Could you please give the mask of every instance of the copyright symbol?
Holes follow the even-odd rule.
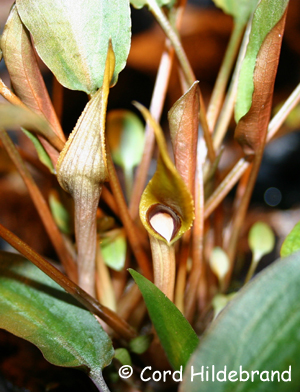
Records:
[[[126,379],[130,377],[133,373],[133,371],[132,367],[128,365],[126,365],[122,366],[119,370],[119,375],[121,378]]]

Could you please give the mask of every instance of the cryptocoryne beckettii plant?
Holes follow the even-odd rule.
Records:
[[[55,250],[57,262],[48,261],[0,224],[0,236],[20,253],[15,254],[4,251],[0,252],[0,327],[37,345],[47,360],[56,365],[79,368],[85,371],[100,391],[153,391],[157,390],[202,391],[297,391],[300,387],[300,348],[299,333],[300,311],[300,257],[296,252],[300,247],[300,229],[297,225],[282,245],[281,259],[267,268],[249,283],[261,258],[273,250],[275,239],[272,229],[264,222],[256,222],[249,231],[249,244],[253,257],[247,273],[236,283],[237,248],[266,144],[272,141],[300,98],[300,86],[296,87],[276,114],[272,116],[272,99],[289,0],[215,0],[215,5],[233,18],[233,29],[214,88],[206,109],[201,88],[183,48],[179,31],[187,0],[16,0],[10,12],[1,39],[1,50],[11,81],[11,89],[0,80],[0,93],[9,102],[0,104],[0,141],[23,180]],[[125,67],[131,44],[131,6],[138,9],[148,8],[165,34],[165,43],[149,109],[135,101],[131,111],[120,109],[107,111],[110,90],[117,84],[119,74]],[[63,88],[86,92],[88,101],[71,134],[66,136],[61,127],[61,92]],[[182,94],[168,111],[168,128],[159,125],[172,67],[178,72]],[[220,163],[228,145],[223,140],[234,122],[234,139],[241,145],[232,166],[224,168]],[[20,128],[34,144],[37,154],[32,160],[24,149],[16,147],[6,130]],[[51,101],[40,70],[40,59],[53,74],[56,88]],[[46,193],[39,190],[31,169],[33,165],[50,184]],[[224,208],[224,199],[237,184],[234,200]],[[156,157],[156,170],[147,184],[152,158]]]

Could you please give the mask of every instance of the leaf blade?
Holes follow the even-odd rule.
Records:
[[[34,131],[39,135],[43,136],[43,138],[47,140],[59,151],[63,148],[64,144],[53,131],[49,123],[45,118],[45,117],[21,106],[11,105],[13,104],[0,103],[0,127],[7,129],[18,129],[21,127]]]
[[[188,390],[192,392],[204,392],[213,390],[217,392],[240,391],[238,392],[266,391],[270,390],[270,383],[262,382],[259,378],[255,378],[253,382],[234,383],[229,381],[223,382],[200,382],[200,378],[191,383],[191,366],[200,371],[203,364],[210,369],[215,365],[215,374],[227,365],[227,376],[230,371],[239,371],[239,366],[249,372],[256,370],[260,372],[273,370],[286,371],[291,364],[292,372],[292,383],[272,382],[271,391],[296,391],[300,381],[300,376],[296,370],[299,366],[299,358],[300,347],[298,335],[298,328],[300,320],[300,311],[299,304],[300,254],[298,253],[286,259],[279,260],[262,272],[238,294],[234,298],[212,325],[203,338],[187,367],[180,390],[181,392]]]
[[[198,133],[198,121],[200,106],[200,93],[198,85],[199,81],[196,81],[184,95],[176,101],[168,113],[170,132],[174,153],[175,161],[175,165],[178,171],[191,193],[193,192],[196,166],[196,157]]]
[[[6,329],[12,333],[29,341],[38,346],[47,360],[58,366],[83,367],[95,372],[107,365],[111,362],[113,355],[112,345],[110,339],[92,314],[81,307],[72,297],[40,270],[21,256],[0,251],[0,294],[0,327]]]
[[[90,94],[96,92],[102,85],[108,41],[111,39],[116,57],[116,66],[112,83],[116,83],[119,72],[124,68],[130,48],[131,26],[129,0],[112,0],[108,1],[94,0],[41,0],[17,0],[17,8],[21,19],[33,36],[35,46],[40,57],[55,75],[59,82],[67,88],[84,91]]]
[[[286,9],[288,4],[288,0],[277,0],[273,1],[269,0],[261,0],[258,5],[254,13],[249,41],[246,54],[243,63],[240,73],[235,111],[235,119],[238,124],[240,119],[248,113],[251,107],[253,101],[252,96],[255,89],[254,84],[254,75],[257,59],[261,48],[268,35],[276,25],[282,18]],[[279,39],[277,44],[281,45],[281,39]],[[275,33],[273,37],[277,37]]]
[[[232,16],[233,16],[237,23],[246,24],[247,21],[251,14],[254,10],[258,2],[258,0],[213,0],[216,6],[220,8],[226,13]]]
[[[280,253],[281,257],[285,257],[288,256],[297,251],[300,250],[300,222],[298,222],[287,236],[284,241],[281,248]]]
[[[1,47],[3,51],[3,55],[15,93],[21,100],[24,104],[34,112],[44,117],[49,123],[56,134],[61,140],[65,141],[65,137],[59,123],[38,65],[31,41],[29,33],[21,21],[15,5],[14,5],[7,20],[1,40]],[[53,149],[47,142],[42,139],[41,141],[43,145],[52,158],[54,164],[58,157],[58,152]]]
[[[181,366],[184,368],[193,351],[194,351],[198,344],[199,340],[196,334],[188,322],[177,308],[156,286],[134,270],[130,269],[129,270],[143,295],[150,316],[170,363],[175,370],[179,370]]]

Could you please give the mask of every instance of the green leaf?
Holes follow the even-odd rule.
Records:
[[[290,255],[300,250],[300,222],[298,222],[287,236],[284,241],[281,248],[280,253],[281,257],[285,257]]]
[[[65,207],[61,201],[57,192],[53,190],[52,190],[49,196],[49,203],[52,215],[55,221],[55,222],[61,231],[66,234],[72,234],[71,225],[71,218],[69,212],[66,207]]]
[[[129,348],[131,352],[138,354],[142,354],[146,351],[148,350],[153,339],[153,335],[140,335],[142,336],[138,336],[130,341],[129,344]]]
[[[237,293],[232,293],[228,295],[220,294],[215,295],[213,299],[212,300],[212,306],[214,310],[214,317],[215,319],[224,308],[231,300],[236,294]]]
[[[108,114],[106,124],[106,129],[107,141],[112,155],[113,161],[123,169],[125,177],[126,192],[129,200],[131,195],[131,191],[133,186],[133,174],[134,167],[140,163],[143,154],[144,146],[144,125],[137,115],[127,110],[120,109],[111,111]]]
[[[156,4],[160,7],[165,6],[171,7],[170,8],[175,4],[176,0],[130,0],[131,5],[136,8],[139,9],[145,6],[146,4],[150,9],[152,3],[158,3]]]
[[[191,326],[174,304],[152,283],[134,270],[130,269],[130,272],[138,286],[143,296],[151,319],[163,347],[170,363],[175,370],[179,370],[181,366],[185,367],[191,355],[196,348],[199,342],[198,338]]]
[[[237,22],[242,24],[246,24],[250,16],[254,10],[258,2],[258,0],[213,0],[216,6],[220,8],[226,13],[232,16],[236,21]]]
[[[244,392],[277,392],[298,391],[300,382],[300,343],[299,336],[300,314],[300,292],[299,288],[300,274],[300,254],[298,253],[284,259],[280,259],[262,272],[239,292],[217,318],[203,337],[197,349],[188,365],[179,391],[200,392],[231,392],[235,391]],[[291,382],[277,381],[276,374],[274,382],[263,382],[257,374],[253,374],[253,382],[251,381],[251,371],[259,371],[261,377],[266,380],[268,371],[271,380],[271,371],[283,372],[288,370],[291,365]],[[240,366],[250,374],[248,382],[233,382],[228,380],[229,371],[237,371],[239,378]],[[201,372],[202,365],[209,373],[209,379],[202,382],[200,375],[191,380],[191,372]],[[217,371],[224,370],[225,365],[227,369],[227,381],[218,382],[216,378]],[[213,364],[215,372],[215,382],[212,381],[212,368]],[[289,374],[282,375],[287,379]],[[242,377],[246,378],[245,372]]]
[[[165,242],[166,244],[171,245],[181,237],[186,231],[190,229],[194,219],[194,205],[192,196],[184,182],[175,167],[168,154],[166,143],[164,139],[163,133],[160,127],[155,121],[147,109],[136,102],[135,105],[142,113],[145,119],[154,130],[160,154],[157,164],[157,168],[155,174],[148,184],[143,193],[141,199],[139,209],[141,221],[149,233],[156,238]],[[172,224],[174,228],[171,234],[169,241],[155,229],[150,222],[159,213],[163,214],[168,218],[172,218]]]
[[[111,0],[107,1],[97,0],[17,0],[17,8],[22,21],[33,36],[34,45],[40,57],[53,73],[61,84],[70,89],[81,90],[91,94],[95,92],[102,86],[108,42],[111,38],[116,60],[116,64],[112,84],[116,83],[119,72],[124,68],[130,48],[131,26],[129,0]]]
[[[270,226],[263,222],[257,222],[250,228],[248,239],[250,248],[253,254],[253,259],[256,263],[265,255],[269,253],[273,250],[275,243],[275,236]]]
[[[129,352],[124,348],[119,348],[115,350],[115,358],[123,365],[127,365],[131,366],[132,364],[131,358]]]
[[[45,149],[37,137],[32,133],[23,128],[22,129],[22,130],[25,134],[32,142],[35,148],[39,158],[42,163],[49,169],[51,173],[54,173],[54,168],[51,160]]]
[[[220,247],[214,247],[211,253],[209,261],[211,269],[221,282],[222,282],[226,275],[230,267],[230,262],[228,256],[224,250]]]
[[[107,118],[106,128],[108,144],[109,144],[113,159],[115,163],[124,168],[132,169],[139,164],[143,154],[144,138],[144,126],[138,116],[127,110],[118,109],[120,110],[114,110],[109,112]]]
[[[125,264],[126,256],[126,239],[125,235],[124,230],[120,229],[116,229],[107,234],[101,243],[101,250],[102,256],[106,265],[114,270],[118,271],[122,270]]]
[[[254,82],[253,78],[257,57],[261,47],[268,34],[281,19],[287,7],[289,0],[261,0],[258,5],[254,13],[249,41],[245,57],[241,69],[239,77],[237,96],[235,110],[235,121],[238,122],[250,109],[252,102],[252,95],[254,91]]]
[[[56,365],[70,367],[79,367],[89,372],[90,377],[94,380],[101,377],[101,369],[109,364],[113,357],[112,342],[93,315],[88,311],[82,308],[80,304],[68,294],[57,284],[31,263],[21,256],[0,251],[0,327],[38,346],[47,360]]]

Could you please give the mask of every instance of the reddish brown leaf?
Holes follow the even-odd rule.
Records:
[[[195,82],[187,92],[173,105],[168,114],[171,138],[175,157],[175,165],[179,173],[183,179],[190,192],[193,192],[195,173],[198,130],[199,102],[199,89],[198,82]]]
[[[272,101],[275,79],[277,71],[281,47],[283,31],[284,31],[287,9],[280,20],[269,33],[263,43],[258,54],[253,78],[254,84],[254,90],[252,98],[252,104],[250,109],[246,115],[242,117],[237,126],[235,133],[235,137],[242,146],[246,154],[255,154],[263,148],[265,142],[271,111]]]
[[[36,57],[31,42],[30,35],[22,23],[17,12],[16,7],[13,7],[5,27],[1,43],[4,59],[9,72],[13,88],[17,96],[21,99],[24,104],[35,112],[44,115],[51,125],[55,133],[65,142],[65,138],[57,118],[45,85],[44,81],[37,63]],[[55,165],[59,154],[48,142],[39,137],[44,147],[51,158]]]

